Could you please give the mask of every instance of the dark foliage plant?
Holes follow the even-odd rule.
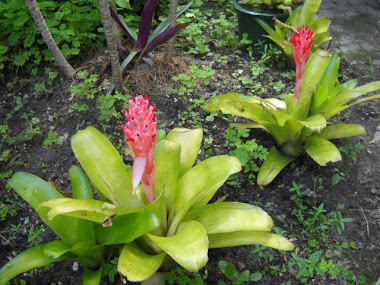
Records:
[[[37,3],[57,44],[66,58],[77,55],[82,51],[91,47],[98,42],[103,40],[103,36],[97,33],[97,29],[101,26],[101,20],[97,0],[75,0],[61,1],[41,0]],[[37,66],[44,62],[54,60],[51,54],[48,50],[42,38],[29,13],[28,9],[24,0],[1,0],[0,5],[0,52],[5,51],[0,58],[0,68],[3,63],[6,68],[12,68],[24,66],[28,63],[32,63],[27,68],[36,70]]]
[[[143,56],[159,45],[167,41],[178,32],[187,27],[188,23],[177,24],[175,27],[169,28],[169,20],[167,19],[160,23],[150,35],[150,32],[154,16],[159,0],[148,0],[142,11],[139,26],[138,36],[117,14],[116,11],[111,9],[111,15],[116,22],[125,33],[129,41],[132,45],[132,49],[126,48],[128,47],[118,45],[119,50],[127,55],[127,57],[124,61],[121,67],[123,77],[125,76],[134,58],[138,60]],[[191,2],[177,12],[177,17],[185,11],[193,3]]]

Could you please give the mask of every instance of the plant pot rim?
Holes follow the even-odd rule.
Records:
[[[239,1],[240,0],[234,0],[234,5],[235,9],[243,13],[248,14],[254,16],[260,16],[271,17],[275,17],[281,15],[289,15],[289,13],[284,11],[278,10],[274,10],[273,13],[256,11],[252,10],[248,10],[243,7]],[[277,11],[279,12],[276,12]]]

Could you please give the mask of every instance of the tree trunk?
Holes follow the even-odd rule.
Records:
[[[112,79],[115,85],[116,91],[123,92],[123,87],[121,73],[120,69],[120,65],[113,29],[112,19],[110,14],[110,10],[108,0],[99,0],[99,5],[102,21],[104,27],[110,59],[112,71]]]
[[[121,32],[118,24],[114,21],[112,21],[113,25],[113,28],[115,40],[116,44],[121,46],[122,45],[122,41]],[[117,8],[116,3],[115,1],[111,1],[111,6],[113,10],[117,12]]]
[[[26,0],[27,5],[31,15],[41,34],[43,38],[49,49],[53,55],[59,67],[66,77],[73,77],[76,72],[64,57],[53,38],[48,27],[38,6],[36,0]]]
[[[169,11],[169,28],[175,27],[176,23],[176,18],[177,18],[176,14],[177,12],[178,0],[170,0]],[[176,39],[176,33],[168,42],[166,48],[165,56],[166,60],[172,60],[172,59],[174,52],[174,47]]]

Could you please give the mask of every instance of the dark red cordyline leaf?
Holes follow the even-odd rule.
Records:
[[[155,47],[167,41],[178,32],[185,28],[190,24],[188,23],[183,23],[171,28],[170,28],[166,30],[153,39],[148,45],[144,52],[145,55],[147,53]]]
[[[136,47],[137,45],[136,41],[135,40],[130,33],[129,34],[127,27],[126,29],[126,25],[122,19],[120,19],[116,12],[111,7],[110,9],[111,15],[112,17],[116,22],[123,30],[126,34],[129,40],[131,41],[133,46]]]
[[[119,45],[117,45],[117,49],[127,55],[131,54],[130,53],[130,52],[126,47]]]
[[[159,0],[148,0],[148,1],[145,5],[142,12],[139,27],[139,33],[137,42],[137,46],[139,50],[143,50],[145,47],[147,43],[149,36],[155,11]]]

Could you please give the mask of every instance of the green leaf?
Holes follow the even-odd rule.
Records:
[[[81,285],[99,285],[101,281],[102,276],[101,275],[102,271],[102,267],[95,271],[93,271],[85,267],[84,270],[82,277],[82,281]]]
[[[264,211],[258,207],[243,203],[231,202],[219,202],[195,208],[188,212],[182,221],[187,221],[194,220],[200,222],[206,230],[207,234],[221,233],[239,231],[270,231],[273,226],[273,219]]]
[[[235,100],[236,99],[240,99],[240,98],[242,95],[238,93],[226,93],[226,94],[215,96],[210,99],[206,102],[205,103],[203,107],[205,110],[205,111],[210,113],[217,112],[221,110],[220,108],[222,104],[224,104],[225,101]]]
[[[41,207],[47,207],[51,208],[48,214],[48,219],[55,219],[59,215],[63,215],[82,219],[98,223],[102,223],[107,216],[116,215],[122,215],[145,210],[142,208],[130,208],[118,207],[112,204],[105,202],[97,200],[69,199],[71,198],[62,198],[60,199],[51,200],[41,204]]]
[[[171,224],[169,230],[169,235],[174,233],[184,215],[192,207],[202,206],[208,203],[218,189],[222,186],[229,176],[241,170],[240,160],[235,157],[223,155],[225,156],[217,156],[206,159],[195,166],[179,179],[173,206],[169,215],[175,215],[173,220],[171,216],[169,220]]]
[[[202,129],[197,129],[193,130],[182,128],[175,128],[169,132],[166,138],[167,141],[173,142],[181,145],[180,167],[180,171],[179,176],[181,176],[189,170],[194,164],[198,155],[203,137],[203,133]]]
[[[71,254],[67,254],[63,255],[57,258],[53,258],[49,257],[44,254],[44,249],[46,245],[50,245],[47,243],[26,250],[18,255],[6,264],[0,269],[0,285],[4,285],[13,278],[21,273],[26,272],[34,268],[45,266],[51,263],[70,258],[75,257]]]
[[[138,51],[132,51],[134,52],[130,52],[130,53],[124,60],[120,66],[120,71],[123,72],[124,70],[130,63],[138,53]]]
[[[272,182],[276,177],[288,164],[292,162],[295,158],[286,157],[280,154],[274,145],[270,150],[266,160],[264,162],[259,171],[257,179],[257,184],[260,185],[265,186]]]
[[[308,136],[305,141],[305,149],[308,155],[321,166],[325,166],[329,162],[334,162],[339,161],[342,159],[339,151],[334,144],[323,138],[316,136]]]
[[[310,57],[307,62],[305,66],[305,72],[302,87],[301,96],[301,100],[299,104],[295,107],[294,112],[290,113],[298,119],[303,119],[308,117],[312,94],[316,90],[317,86],[325,72],[326,69],[330,61],[331,56],[329,52],[321,50],[316,50]]]
[[[282,250],[293,250],[294,246],[289,240],[284,237],[280,235],[267,232],[247,231],[240,231],[236,232],[216,234],[209,235],[209,248],[218,248],[257,244]]]
[[[164,251],[173,258],[176,262],[189,271],[195,272],[204,267],[208,260],[207,251],[208,253],[208,240],[205,228],[203,227],[201,223],[194,221],[190,221],[179,224],[177,234],[169,237],[161,237],[147,234],[148,238],[155,243]]]
[[[250,280],[255,282],[261,280],[262,278],[262,274],[259,272],[254,272],[256,273],[252,273],[250,276]]]
[[[316,132],[319,132],[326,127],[327,123],[326,119],[322,116],[322,115],[318,114],[309,117],[302,121],[300,121],[300,123],[312,130]]]
[[[165,251],[156,255],[151,255],[146,253],[134,242],[124,245],[119,258],[118,267],[118,271],[126,277],[129,281],[133,282],[137,282],[142,281],[147,279],[155,273],[159,268],[163,262],[166,255]]]
[[[311,24],[314,20],[316,16],[316,14],[319,9],[322,0],[306,0],[303,5],[300,12],[299,17],[294,26],[297,30],[303,26],[310,26]]]
[[[77,240],[77,232],[72,228],[76,228],[77,220],[70,217],[58,217],[54,220],[49,220],[47,215],[48,209],[40,207],[42,203],[49,201],[53,199],[63,198],[63,196],[52,186],[40,178],[32,174],[24,172],[16,172],[8,182],[8,185],[14,189],[18,194],[34,208],[41,219],[48,226],[67,244],[74,244]]]
[[[317,114],[323,104],[329,100],[329,91],[333,89],[337,80],[338,72],[339,70],[340,60],[339,56],[334,54],[331,58],[329,65],[328,65],[324,74],[320,81],[317,89],[314,93],[312,98],[311,111],[312,114]]]
[[[342,123],[338,124],[330,125],[325,128],[318,134],[316,135],[328,140],[333,139],[337,139],[354,136],[367,134],[367,133],[364,127],[360,125],[356,124],[349,124]]]
[[[155,167],[156,171],[155,190],[157,195],[164,194],[166,202],[167,209],[168,211],[170,206],[173,201],[179,175],[180,169],[180,161],[181,147],[179,144],[165,140],[162,140],[156,144],[155,151]]]
[[[89,181],[86,175],[82,169],[80,167],[76,166],[72,166],[69,171],[69,174],[72,187],[72,194],[74,199],[94,199],[92,189]]]
[[[93,127],[87,127],[86,129],[77,132],[72,138],[71,143],[73,151],[95,188],[103,195],[115,204],[126,207],[141,207],[143,204],[141,199],[136,195],[132,195],[132,187],[131,174],[124,164],[121,156],[106,137]]]
[[[121,244],[128,243],[145,234],[146,233],[151,231],[160,225],[159,219],[155,213],[147,211],[142,211],[144,212],[139,212],[118,216],[112,218],[112,225],[103,227],[99,226],[95,227],[95,232],[97,244],[107,245],[116,244]]]
[[[71,180],[73,198],[76,199],[89,199],[89,200],[93,199],[93,194],[91,186],[89,181],[85,173],[80,167],[76,166],[72,166],[69,171],[70,180]],[[77,233],[77,242],[81,241],[90,240],[95,242],[95,238],[94,234],[93,225],[91,222],[83,220],[78,220],[77,223],[76,228],[74,229]]]

